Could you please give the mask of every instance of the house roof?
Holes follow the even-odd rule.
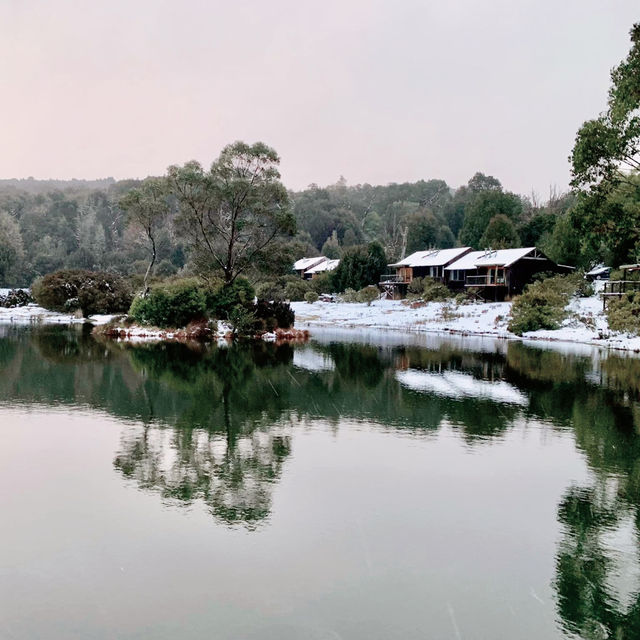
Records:
[[[442,249],[433,249],[415,252],[402,260],[388,266],[395,267],[419,267],[442,266],[470,251],[470,247],[458,247],[460,248]]]
[[[519,248],[496,250],[476,251],[468,253],[446,267],[446,270],[466,270],[473,269],[484,266],[500,266],[507,267],[511,265],[534,251],[536,247]]]
[[[339,259],[331,260],[326,260],[326,259],[319,264],[305,271],[305,274],[311,274],[334,270],[338,265],[340,261]]]
[[[304,257],[298,260],[294,263],[293,268],[296,271],[305,271],[310,268],[315,266],[322,262],[327,261],[327,258],[323,256],[317,256],[309,258]]]
[[[586,275],[599,275],[604,273],[610,270],[612,268],[602,265],[598,265],[596,266],[586,273]]]

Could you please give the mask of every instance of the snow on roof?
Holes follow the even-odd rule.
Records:
[[[458,247],[460,248],[440,249],[433,249],[415,252],[402,260],[389,266],[395,267],[399,267],[403,266],[412,267],[442,266],[462,255],[470,250],[470,247]]]
[[[334,270],[338,265],[340,261],[339,259],[331,260],[326,260],[326,259],[319,264],[305,271],[305,274],[311,274]]]
[[[502,266],[507,267],[511,265],[535,250],[535,247],[520,248],[496,250],[476,251],[468,254],[446,267],[446,270],[463,269],[472,269],[484,266]]]
[[[445,267],[445,271],[456,270],[470,270],[476,268],[475,263],[477,259],[483,256],[485,252],[483,251],[473,251],[468,253],[451,263],[449,266]]]
[[[416,391],[422,391],[441,396],[459,399],[466,397],[483,398],[499,403],[523,405],[528,405],[527,396],[506,381],[495,381],[479,380],[468,374],[460,372],[448,371],[441,373],[435,373],[412,369],[395,373],[401,385]]]
[[[296,271],[305,271],[310,268],[315,266],[322,262],[326,261],[328,259],[323,256],[319,256],[315,257],[309,258],[304,257],[298,260],[294,263],[293,268]]]
[[[611,267],[609,267],[602,265],[598,265],[586,273],[586,275],[599,275],[611,270]]]

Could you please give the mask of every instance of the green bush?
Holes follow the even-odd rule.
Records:
[[[252,309],[256,318],[256,330],[272,331],[277,328],[288,329],[294,324],[295,318],[295,314],[288,303],[280,301],[269,302],[265,300],[258,300],[256,304]]]
[[[237,305],[228,311],[228,320],[232,329],[232,335],[235,337],[247,337],[253,335],[256,329],[256,317],[254,312],[248,308],[242,305]]]
[[[635,335],[640,334],[640,292],[630,292],[619,298],[612,298],[608,301],[606,310],[609,328],[614,331],[623,332]]]
[[[367,303],[368,306],[375,300],[379,298],[380,292],[377,286],[371,285],[372,286],[365,287],[358,291],[356,295],[356,300],[361,303]]]
[[[255,292],[249,281],[244,278],[238,277],[234,282],[206,292],[206,307],[213,317],[221,319],[228,319],[232,309],[238,306],[248,307],[253,304],[255,296]]]
[[[32,286],[32,293],[34,298],[39,305],[49,310],[65,312],[81,309],[83,315],[119,313],[125,312],[131,304],[132,296],[130,288],[122,277],[106,272],[96,272],[84,270],[60,270],[47,275],[35,281]]]
[[[443,301],[452,298],[454,295],[448,287],[440,282],[428,277],[422,278],[415,278],[408,284],[408,292],[411,297],[416,297],[428,302],[431,301]]]
[[[255,288],[256,295],[258,299],[272,301],[285,301],[284,285],[273,281],[268,281],[257,284]]]
[[[146,297],[137,296],[129,309],[129,314],[137,323],[161,327],[182,328],[192,321],[206,316],[206,297],[199,282],[194,279],[188,279],[167,284],[153,286]]]
[[[303,301],[305,294],[309,291],[311,286],[309,282],[301,279],[297,279],[295,280],[291,280],[286,283],[284,290],[285,298],[291,301]]]
[[[304,298],[306,302],[311,303],[317,302],[319,295],[314,291],[307,291],[305,294]]]
[[[358,302],[357,297],[357,292],[351,288],[347,288],[340,296],[340,301],[347,303],[353,303]]]
[[[577,283],[575,278],[571,276],[555,276],[546,280],[534,282],[527,286],[524,292],[513,301],[508,329],[517,335],[521,335],[526,332],[542,329],[556,330],[566,317],[566,306],[576,291]]]
[[[325,272],[317,275],[316,277],[309,281],[309,285],[312,289],[314,291],[319,294],[327,293],[331,293],[332,289],[332,285],[330,273]]]

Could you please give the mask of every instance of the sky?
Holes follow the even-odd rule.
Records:
[[[167,166],[195,159],[208,166],[227,143],[264,141],[279,152],[283,182],[291,189],[334,183],[343,175],[349,184],[380,184],[438,178],[457,188],[478,171],[498,177],[506,188],[525,195],[534,191],[544,199],[551,187],[566,190],[569,180],[569,156],[578,126],[605,109],[610,70],[624,58],[630,48],[629,29],[640,17],[638,0],[241,0],[0,0],[0,178],[141,178],[164,173]]]

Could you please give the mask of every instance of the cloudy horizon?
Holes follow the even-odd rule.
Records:
[[[628,31],[638,18],[637,4],[626,0],[549,2],[459,1],[454,3],[386,0],[310,3],[276,0],[268,4],[249,0],[234,3],[151,0],[82,3],[70,0],[5,0],[0,7],[0,76],[5,98],[0,108],[5,126],[0,178],[54,179],[137,178],[164,173],[168,165],[196,159],[208,166],[224,145],[237,140],[264,141],[280,153],[283,182],[292,190],[312,184],[332,184],[343,175],[349,184],[381,184],[439,178],[456,188],[478,171],[498,177],[507,189],[546,196],[551,185],[566,190],[569,178],[568,158],[578,126],[605,108],[610,71],[629,51]]]

